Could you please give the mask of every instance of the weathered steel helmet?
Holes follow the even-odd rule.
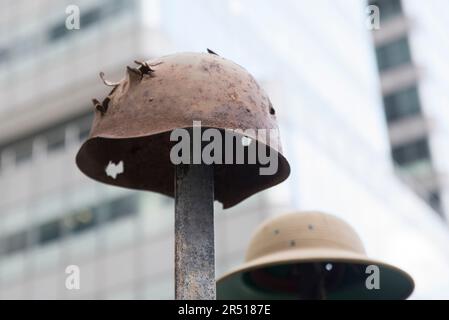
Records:
[[[414,289],[413,279],[405,272],[393,266],[367,257],[362,242],[352,227],[342,220],[334,216],[316,212],[285,214],[269,220],[259,227],[252,238],[246,256],[246,263],[221,277],[217,283],[217,298],[222,299],[406,299]],[[367,279],[374,271],[367,266],[378,267],[379,288],[371,288],[366,287]]]
[[[244,68],[209,51],[209,53],[184,53],[170,55],[144,62],[136,62],[137,68],[127,67],[127,76],[118,83],[110,83],[101,76],[106,85],[112,86],[113,90],[103,101],[93,100],[96,111],[89,139],[82,146],[76,158],[77,165],[83,173],[96,180],[110,184],[130,188],[154,191],[170,196],[174,195],[174,166],[170,160],[170,149],[175,143],[169,140],[171,131],[177,128],[191,128],[194,120],[201,121],[202,128],[218,128],[222,134],[231,134],[229,129],[277,129],[274,109],[268,97],[255,80]],[[267,147],[278,156],[278,171],[273,175],[260,175],[259,170],[262,164],[258,162],[254,164],[215,165],[215,199],[223,203],[224,208],[230,207],[257,192],[275,185],[286,179],[290,171],[288,162],[284,157],[279,143],[268,140],[263,136],[249,133],[244,135]],[[111,163],[116,164],[122,162],[123,174],[112,176],[105,174],[105,168]]]

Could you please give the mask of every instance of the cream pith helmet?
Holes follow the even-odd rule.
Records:
[[[414,289],[413,279],[405,272],[394,266],[368,258],[362,243],[354,229],[344,221],[332,215],[316,212],[305,212],[278,216],[263,223],[256,231],[251,239],[244,264],[221,277],[217,282],[217,299],[406,299]],[[379,289],[366,287],[367,278],[373,273],[367,271],[369,265],[377,266],[379,271]]]

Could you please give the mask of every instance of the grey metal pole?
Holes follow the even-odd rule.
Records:
[[[216,300],[215,263],[214,234],[214,214],[213,210],[214,194],[214,169],[212,165],[198,164],[183,165],[176,165],[175,184],[175,298],[184,300]]]

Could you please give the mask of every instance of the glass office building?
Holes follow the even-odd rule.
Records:
[[[399,177],[406,176],[412,180],[407,182],[414,191],[426,201],[435,211],[444,216],[444,206],[443,202],[444,184],[441,173],[445,168],[434,164],[434,152],[439,156],[433,137],[434,128],[429,122],[433,112],[429,109],[433,103],[422,97],[425,86],[432,76],[440,76],[425,73],[435,67],[435,61],[429,58],[419,62],[418,66],[412,57],[421,51],[428,52],[431,46],[435,44],[434,40],[426,40],[428,47],[417,46],[417,36],[422,32],[421,25],[427,23],[426,19],[419,19],[423,15],[417,10],[432,8],[436,9],[442,2],[434,1],[423,7],[414,8],[412,2],[397,0],[377,0],[369,2],[380,9],[381,17],[381,29],[373,31],[373,36],[380,79],[385,114],[389,132],[392,160],[398,172]],[[433,32],[429,32],[428,39],[432,39]],[[433,78],[442,81],[444,78]],[[438,126],[443,123],[437,120]],[[444,105],[444,97],[440,104]],[[432,28],[437,31],[439,27]],[[418,20],[413,20],[416,15]]]
[[[254,196],[232,209],[224,210],[216,203],[216,259],[217,277],[242,261],[252,230],[267,217],[297,210],[321,210],[343,217],[358,230],[370,255],[403,267],[416,278],[416,298],[449,298],[449,230],[432,206],[400,180],[390,159],[392,154],[398,164],[409,161],[411,149],[391,148],[391,129],[385,122],[384,106],[391,121],[422,112],[424,103],[417,105],[417,90],[411,85],[387,93],[382,100],[376,57],[383,57],[382,68],[386,70],[406,58],[422,65],[428,60],[424,53],[405,57],[402,52],[406,46],[419,47],[426,37],[407,37],[392,46],[373,46],[371,32],[366,26],[366,3],[356,0],[286,1],[276,6],[272,1],[186,1],[176,0],[42,1],[38,2],[3,0],[0,20],[0,298],[59,299],[169,299],[174,297],[173,264],[174,233],[173,200],[160,195],[106,186],[84,177],[75,166],[74,157],[81,143],[88,135],[93,113],[92,98],[102,99],[108,91],[97,75],[102,70],[108,79],[115,81],[123,77],[126,66],[136,59],[145,59],[180,51],[204,51],[209,48],[247,68],[270,94],[281,128],[281,139],[292,168],[291,177],[283,184]],[[421,98],[444,121],[437,104],[448,98],[443,88],[446,75],[433,65],[431,81],[420,86]],[[417,139],[412,156],[420,158],[420,153],[432,150],[434,167],[445,169],[443,131],[431,142]],[[67,6],[75,4],[80,8],[80,30],[68,30],[65,26]],[[68,290],[65,284],[69,264],[80,267],[81,285],[80,290]],[[433,26],[443,33],[444,15],[441,10]],[[441,61],[445,47],[437,48],[431,53],[434,62]],[[419,24],[430,33],[431,21]],[[439,197],[444,201],[444,187],[441,183]],[[435,46],[439,35],[434,35]]]

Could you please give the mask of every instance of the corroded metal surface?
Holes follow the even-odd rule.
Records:
[[[173,196],[174,167],[170,161],[169,154],[173,143],[169,141],[170,132],[176,128],[190,128],[194,120],[202,121],[202,127],[210,127],[222,129],[277,129],[275,111],[268,97],[251,75],[242,67],[213,53],[182,53],[167,56],[144,62],[136,62],[137,67],[128,67],[124,79],[116,83],[109,82],[101,76],[106,85],[113,87],[109,95],[101,101],[94,100],[95,114],[90,137],[84,144],[77,156],[77,164],[85,174],[99,181],[123,187],[147,190]],[[259,171],[260,165],[217,165],[215,175],[215,198],[228,208],[257,192],[282,182],[288,177],[290,170],[287,160],[283,156],[279,145],[273,145],[262,136],[247,136],[269,146],[278,156],[279,169],[273,176],[260,176]],[[118,179],[111,179],[104,174],[104,168],[109,161],[124,161],[125,171]]]
[[[214,219],[213,204],[214,198],[213,165],[180,165],[176,167],[175,212],[175,299],[190,300],[214,300],[216,294],[215,273],[214,238]]]

